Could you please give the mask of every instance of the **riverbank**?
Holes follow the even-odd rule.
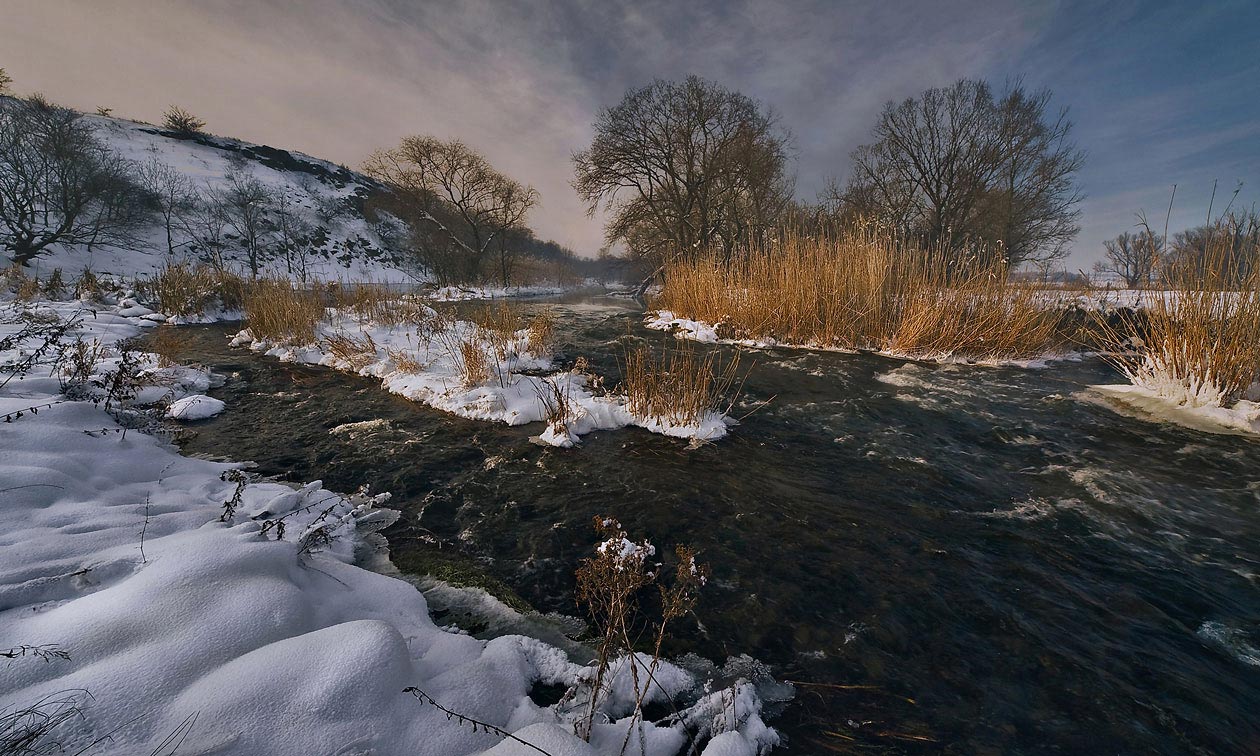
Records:
[[[0,708],[14,727],[50,727],[38,743],[103,754],[183,751],[262,754],[403,752],[422,754],[520,753],[524,740],[554,755],[617,752],[634,702],[617,686],[600,700],[600,719],[588,744],[573,736],[570,714],[530,698],[537,685],[582,689],[590,671],[539,640],[510,635],[484,641],[433,623],[423,596],[411,584],[355,566],[381,546],[376,533],[394,519],[381,493],[331,493],[317,481],[298,487],[244,478],[241,466],[183,457],[161,435],[140,432],[154,415],[141,412],[139,391],[111,394],[109,387],[158,368],[141,365],[129,373],[123,343],[155,322],[140,305],[44,301],[4,305],[5,364],[30,361],[29,370],[0,389],[0,413],[10,418],[0,433],[0,479],[6,501],[0,515],[0,633],[13,648],[0,663]],[[644,725],[650,754],[672,754],[684,746],[688,732],[703,733],[711,753],[755,753],[778,739],[761,722],[751,686],[737,686],[726,694],[691,691],[700,681],[668,664],[669,693],[685,700],[686,717],[672,725]],[[111,354],[93,362],[82,402],[63,394],[65,375],[36,342],[17,338],[32,321],[51,325],[74,317],[67,341],[100,345]],[[439,705],[470,719],[451,719]],[[411,686],[425,693],[422,698],[403,692]],[[186,395],[190,386],[167,387]]]

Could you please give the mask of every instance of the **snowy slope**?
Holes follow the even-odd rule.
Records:
[[[412,273],[388,238],[400,228],[372,222],[363,213],[364,201],[381,186],[369,178],[341,166],[299,153],[212,135],[180,135],[149,125],[110,117],[84,116],[107,146],[140,166],[156,159],[181,173],[199,193],[224,189],[232,171],[256,178],[284,202],[298,221],[319,234],[319,240],[311,254],[310,277],[319,280],[357,280],[392,281],[414,280]],[[58,267],[69,274],[90,267],[97,272],[129,276],[151,272],[170,261],[164,224],[158,219],[135,248],[95,247],[62,247],[32,263],[41,276]],[[197,256],[187,233],[176,230],[177,259]],[[266,262],[268,272],[285,275],[287,267],[276,250]],[[228,263],[244,268],[244,253],[229,238]],[[275,226],[275,213],[268,214],[269,224]]]
[[[102,407],[66,398],[51,358],[39,360],[24,378],[0,386],[0,450],[0,751],[12,733],[53,719],[55,727],[36,752],[123,754],[301,754],[453,756],[460,754],[583,756],[620,753],[630,731],[630,752],[666,756],[683,752],[689,733],[700,738],[706,756],[755,756],[778,743],[778,735],[763,724],[756,687],[744,679],[720,691],[670,663],[657,668],[651,700],[674,695],[682,708],[677,722],[634,724],[629,666],[623,658],[609,673],[589,744],[572,733],[586,707],[594,668],[573,663],[557,648],[518,634],[483,640],[434,624],[424,596],[409,583],[355,566],[380,543],[374,532],[392,522],[393,512],[376,507],[385,497],[329,492],[317,481],[297,489],[271,482],[238,479],[235,465],[185,458],[161,438],[123,429]],[[78,320],[69,335],[108,346],[103,365],[118,364],[118,342],[156,326],[153,314],[125,297],[115,302],[0,302],[0,366],[20,363],[38,344],[13,340],[25,324]],[[212,376],[187,368],[167,367],[169,386],[149,385],[145,399],[199,397],[213,384]],[[570,706],[536,704],[529,695],[535,685],[562,685],[574,693]],[[439,704],[483,724],[449,717]]]

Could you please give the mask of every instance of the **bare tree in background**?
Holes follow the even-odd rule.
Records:
[[[0,68],[0,96],[4,96],[11,95],[11,91],[10,87],[13,81],[12,77],[8,75],[5,69]]]
[[[498,271],[502,285],[506,287],[510,285],[513,266],[520,249],[514,242],[518,235],[529,231],[524,223],[527,213],[537,203],[538,193],[531,187],[525,186],[505,177],[499,182],[497,208],[492,219],[497,228],[496,240]]]
[[[184,217],[194,211],[196,196],[191,180],[185,175],[153,156],[140,166],[139,177],[141,182],[154,198],[157,210],[163,226],[168,254],[174,256],[177,246],[175,240],[176,234],[184,225]]]
[[[898,231],[953,251],[975,241],[987,242],[1012,265],[1027,261],[1048,261],[1062,257],[1078,229],[1080,195],[1074,181],[1085,155],[1069,140],[1072,126],[1064,110],[1055,115],[1047,114],[1051,94],[1047,89],[1031,93],[1016,81],[998,99],[983,81],[961,80],[950,88],[926,90],[921,96],[885,106],[874,130],[875,141],[855,151],[853,174],[844,194],[852,213],[877,220]]]
[[[1231,285],[1238,285],[1249,279],[1260,267],[1260,214],[1253,210],[1227,210],[1210,223],[1175,233],[1169,245],[1163,270],[1174,278],[1188,277],[1192,280],[1201,280],[1213,274]]]
[[[389,185],[393,193],[385,208],[412,227],[415,244],[425,263],[440,279],[459,281],[475,280],[484,273],[483,262],[505,221],[519,222],[536,200],[538,194],[531,188],[521,186],[493,168],[484,157],[459,141],[446,142],[431,137],[413,136],[404,139],[398,148],[378,151],[366,161],[364,169],[367,174]]]
[[[15,264],[25,265],[55,244],[133,244],[139,229],[148,222],[151,198],[132,178],[136,167],[105,147],[79,114],[35,96],[26,99],[0,101],[0,242]]]
[[[257,178],[241,171],[231,171],[227,177],[227,184],[217,192],[227,226],[235,233],[246,256],[252,278],[257,278],[260,268],[267,226],[267,216],[274,203],[271,190]]]
[[[219,271],[227,269],[224,255],[227,245],[226,234],[228,226],[227,221],[227,210],[220,193],[208,183],[200,188],[194,188],[192,202],[189,212],[180,218],[181,226],[184,232],[190,240],[190,244],[199,254],[202,259]]]
[[[595,137],[589,148],[574,155],[576,175],[573,185],[592,215],[602,207],[611,213],[605,236],[610,244],[624,243],[633,253],[662,261],[675,254],[691,255],[715,246],[728,253],[745,236],[764,232],[777,223],[791,199],[793,180],[786,169],[790,138],[773,115],[746,96],[692,75],[680,83],[659,80],[628,92],[619,104],[601,112],[594,123]]]
[[[1124,232],[1113,239],[1104,241],[1105,259],[1095,268],[1101,272],[1114,274],[1122,280],[1127,288],[1144,288],[1150,285],[1153,281],[1160,262],[1163,238],[1151,233],[1145,233],[1140,231],[1136,233]]]

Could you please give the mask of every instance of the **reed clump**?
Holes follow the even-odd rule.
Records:
[[[665,346],[658,353],[645,346],[626,348],[621,360],[622,383],[620,391],[626,398],[626,408],[634,416],[676,426],[696,425],[712,414],[726,414],[737,399],[741,385],[738,352],[725,361],[716,350],[705,351],[687,346],[672,348]]]
[[[1167,290],[1147,293],[1142,309],[1129,312],[1119,325],[1100,316],[1098,325],[1111,350],[1111,359],[1133,384],[1182,405],[1230,407],[1243,398],[1256,398],[1255,386],[1260,380],[1260,260],[1240,253],[1237,238],[1258,235],[1254,217],[1240,233],[1236,219],[1227,217],[1214,224],[1198,253],[1169,258],[1161,275]]]
[[[325,312],[323,295],[307,289],[296,287],[288,280],[263,278],[256,281],[250,286],[244,304],[244,310],[249,329],[255,338],[261,340],[302,344],[309,344],[315,342],[315,331]]]
[[[517,335],[526,325],[519,306],[501,300],[488,303],[474,310],[468,319],[477,326],[500,360],[507,359]]]
[[[159,311],[167,315],[185,317],[198,315],[216,307],[231,311],[242,309],[249,284],[244,278],[231,272],[204,265],[194,265],[184,262],[167,263],[143,285]]]
[[[339,361],[350,365],[355,372],[361,370],[376,361],[378,353],[378,346],[370,334],[364,333],[358,338],[345,333],[337,333],[324,337],[321,345]]]
[[[1013,280],[1000,258],[979,251],[969,256],[915,246],[876,229],[860,229],[813,236],[788,231],[768,242],[748,246],[726,259],[712,254],[665,265],[665,286],[653,306],[688,318],[715,324],[723,337],[849,349],[892,352],[915,358],[1028,359],[1069,344],[1062,312],[1050,291]]]

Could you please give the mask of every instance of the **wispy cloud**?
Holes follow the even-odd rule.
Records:
[[[1079,249],[1092,256],[1109,224],[1127,223],[1135,207],[1116,215],[1124,198],[1159,191],[1197,160],[1208,172],[1230,164],[1223,150],[1247,152],[1253,176],[1256,149],[1245,145],[1260,120],[1255,102],[1206,123],[1202,115],[1205,101],[1217,103],[1252,62],[1221,68],[1209,83],[1153,63],[1143,72],[1152,47],[1176,53],[1222,23],[1221,13],[1197,11],[1192,20],[1178,21],[1176,8],[1137,0],[1107,5],[973,0],[950,3],[795,2],[643,0],[639,2],[443,0],[231,0],[177,1],[7,0],[0,50],[20,89],[44,91],[55,99],[85,108],[108,104],[121,114],[154,120],[173,101],[198,112],[220,133],[302,150],[355,166],[370,152],[415,132],[462,139],[486,153],[499,168],[539,188],[544,201],[531,220],[539,232],[590,254],[601,244],[600,218],[588,219],[570,186],[570,154],[586,145],[597,109],[616,103],[630,86],[697,73],[746,92],[774,108],[796,136],[800,193],[809,198],[829,176],[845,176],[850,152],[865,140],[882,104],[967,76],[1027,74],[1030,85],[1052,85],[1062,102],[1073,103],[1081,143],[1092,151],[1084,179],[1091,198]],[[1247,14],[1247,5],[1226,3],[1226,12]]]

